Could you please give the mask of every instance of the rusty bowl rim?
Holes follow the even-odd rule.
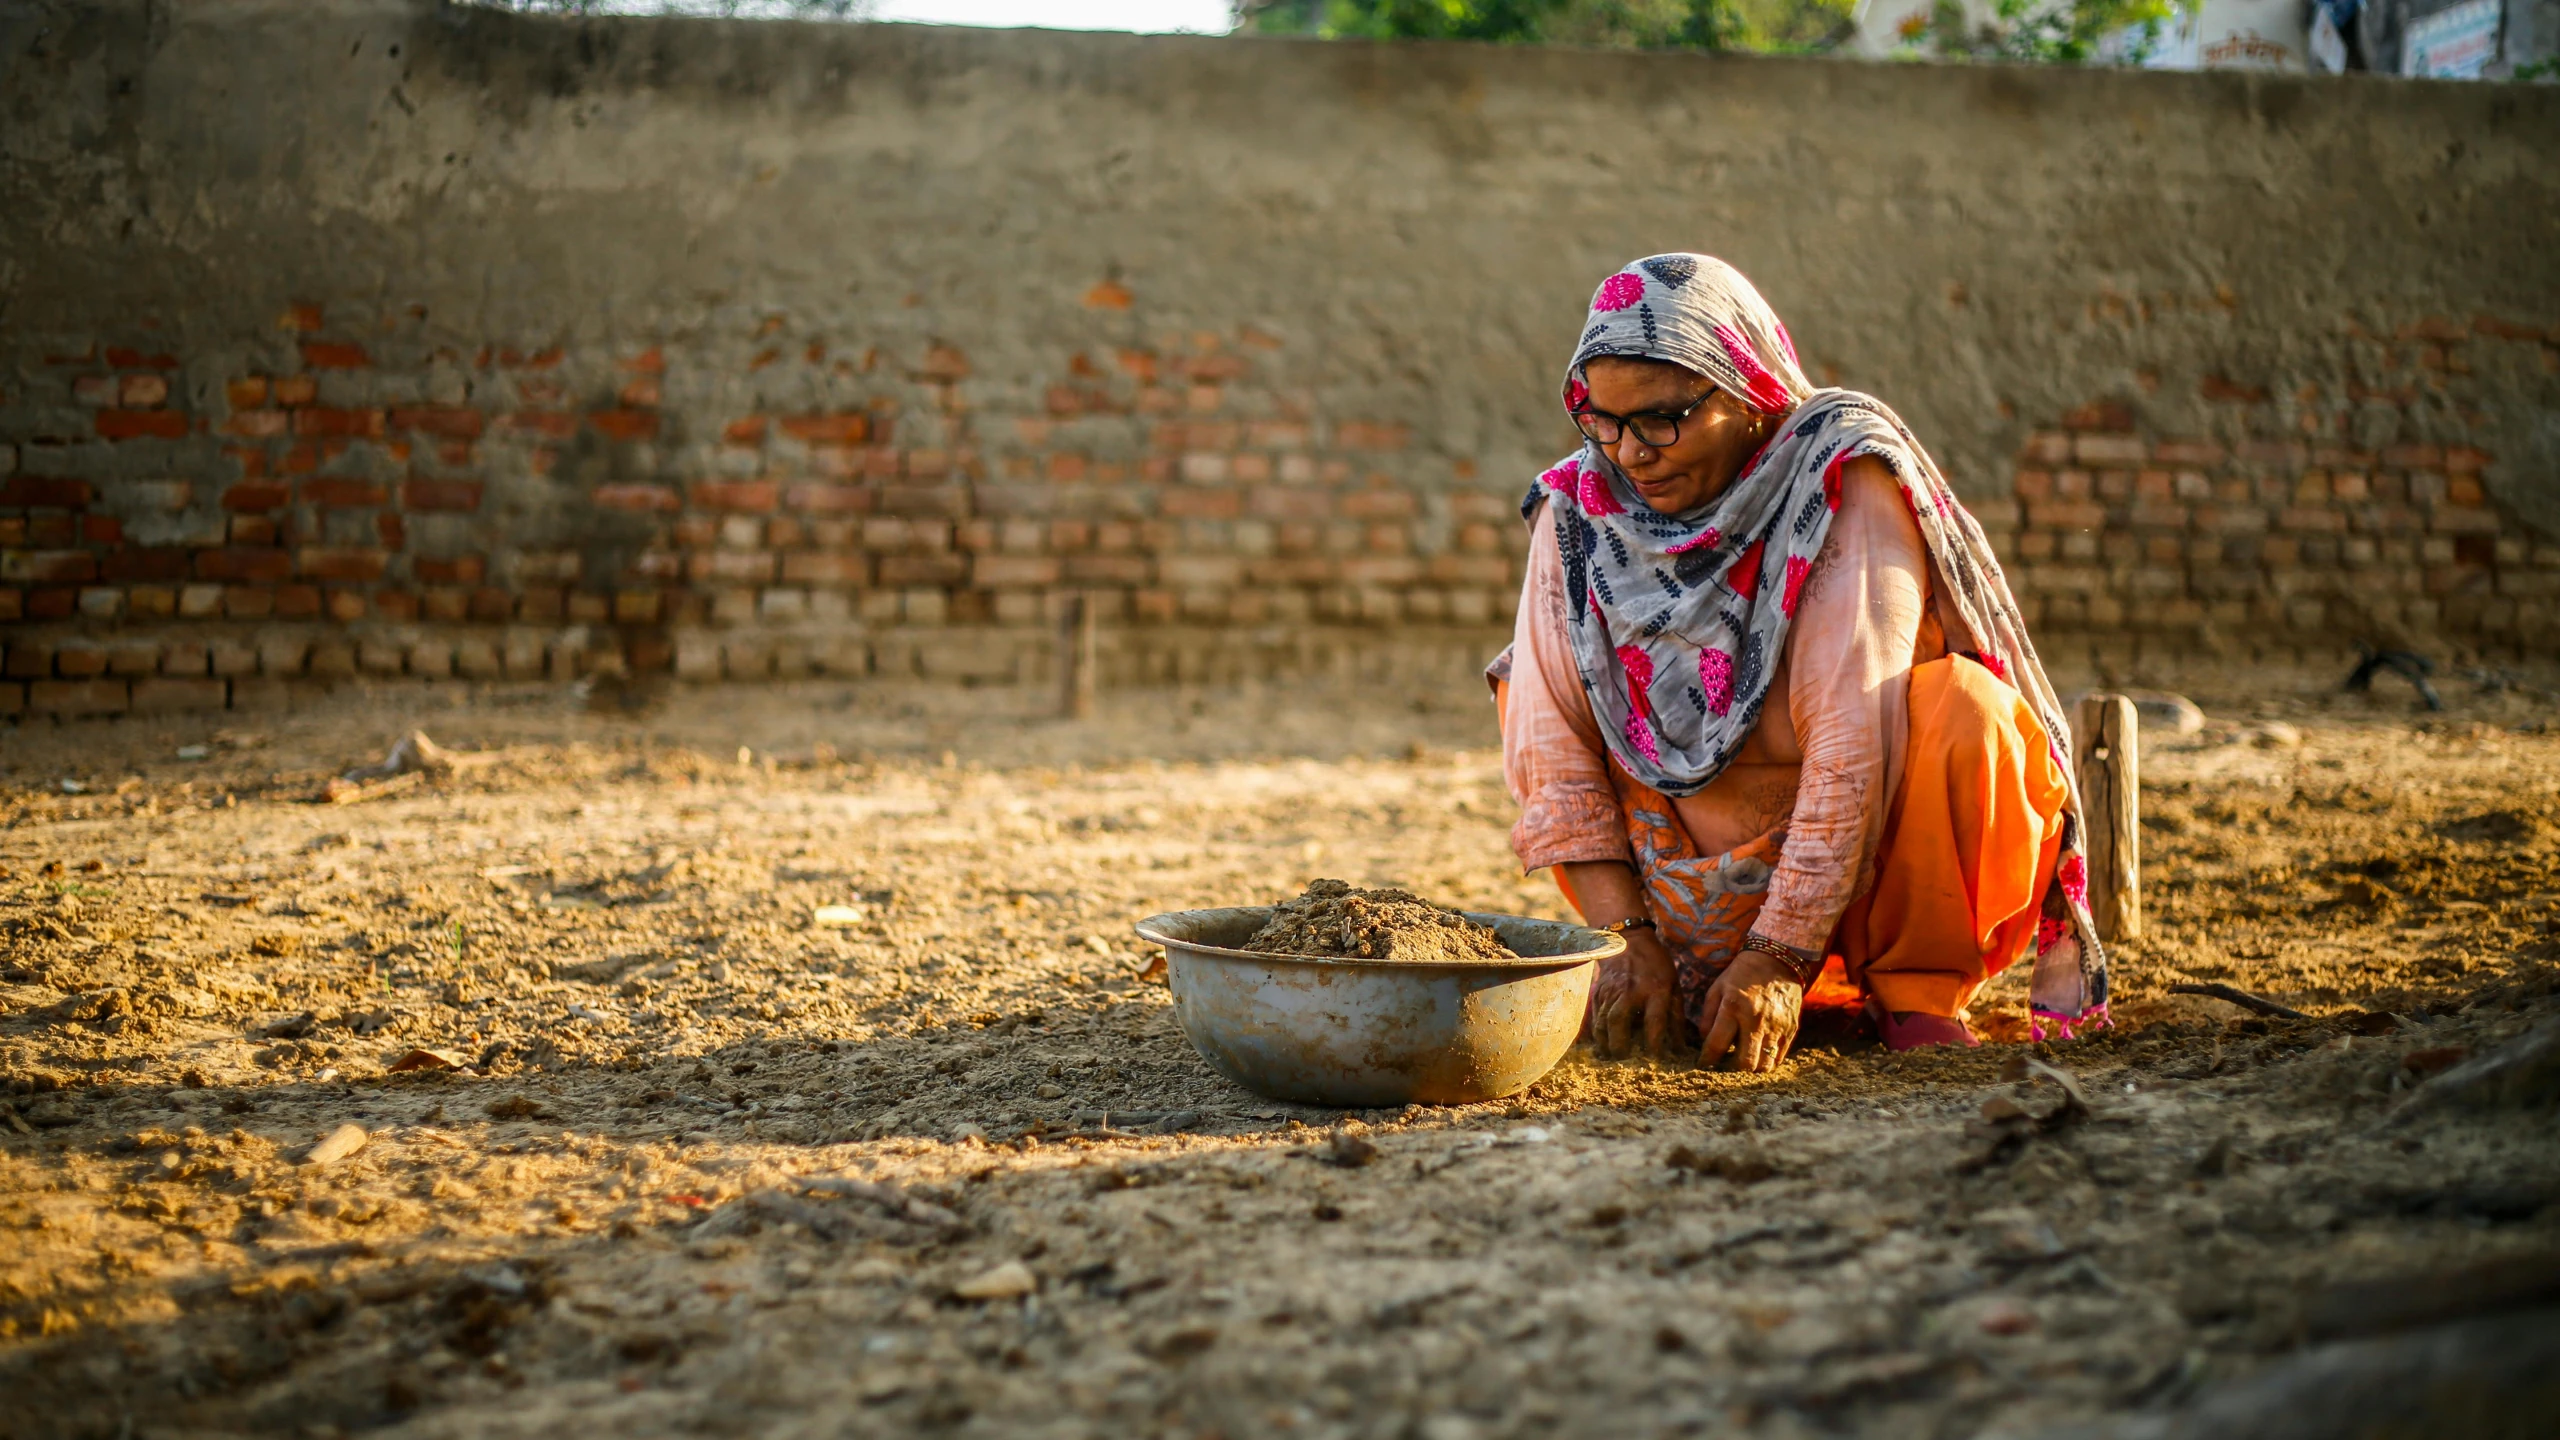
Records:
[[[1583,924],[1496,912],[1456,912],[1481,923],[1516,921],[1540,925],[1563,925],[1598,943],[1585,949],[1554,955],[1456,961],[1410,961],[1249,951],[1171,937],[1160,933],[1159,922],[1239,910],[1272,911],[1276,905],[1210,907],[1158,913],[1135,922],[1133,928],[1145,941],[1170,949],[1177,947],[1201,954],[1257,963],[1282,962],[1338,968],[1433,974],[1487,971],[1561,970],[1614,957],[1627,949],[1623,935]]]

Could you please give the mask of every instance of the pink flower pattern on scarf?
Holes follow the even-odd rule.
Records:
[[[1654,676],[1652,658],[1641,649],[1633,646],[1621,646],[1615,651],[1626,675],[1629,709],[1626,727],[1627,739],[1639,751],[1659,763],[1659,748],[1651,724],[1653,709],[1649,692]]]
[[[1639,303],[1644,294],[1644,283],[1641,277],[1629,270],[1609,276],[1599,288],[1592,305],[1593,310],[1612,313],[1624,310]]]
[[[1802,589],[1810,570],[1810,562],[1801,556],[1790,556],[1786,562],[1784,586],[1781,602],[1782,613],[1794,616],[1800,602]]]
[[[1746,384],[1746,396],[1754,407],[1764,412],[1783,415],[1794,408],[1792,397],[1784,384],[1768,371],[1741,334],[1729,326],[1717,326],[1713,332]]]
[[[1719,717],[1728,715],[1732,703],[1733,659],[1729,653],[1718,649],[1705,649],[1700,652],[1698,664],[1701,688],[1708,711]]]

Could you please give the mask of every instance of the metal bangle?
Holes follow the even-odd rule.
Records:
[[[1800,989],[1810,990],[1818,976],[1826,958],[1818,954],[1809,959],[1799,956],[1793,948],[1773,939],[1754,932],[1745,936],[1742,948],[1772,955],[1783,964]]]
[[[1598,928],[1623,936],[1628,930],[1640,928],[1659,930],[1656,924],[1649,916],[1631,916]]]

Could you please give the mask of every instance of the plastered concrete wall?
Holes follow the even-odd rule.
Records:
[[[1596,279],[1634,255],[1685,247],[1730,258],[1778,305],[1817,377],[1880,394],[1910,418],[2003,545],[2049,649],[2123,668],[2182,654],[2317,660],[2363,637],[2490,654],[2548,654],[2560,633],[2560,209],[2560,89],[2492,86],[696,21],[556,22],[422,3],[4,4],[0,3],[0,617],[9,635],[0,705],[55,711],[248,702],[317,676],[575,673],[590,668],[1036,679],[1064,591],[1094,595],[1114,676],[1291,671],[1470,656],[1498,641],[1517,576],[1516,495],[1568,442],[1556,372]]]

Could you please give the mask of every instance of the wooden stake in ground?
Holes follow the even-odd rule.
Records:
[[[2136,939],[2141,932],[2139,833],[2139,720],[2133,701],[2122,696],[2093,694],[2082,698],[2073,710],[2073,751],[2087,837],[2090,906],[2102,941]]]
[[[1088,595],[1073,591],[1066,596],[1060,616],[1058,646],[1061,689],[1061,713],[1068,718],[1086,719],[1093,713],[1096,684],[1096,634],[1095,609]]]

